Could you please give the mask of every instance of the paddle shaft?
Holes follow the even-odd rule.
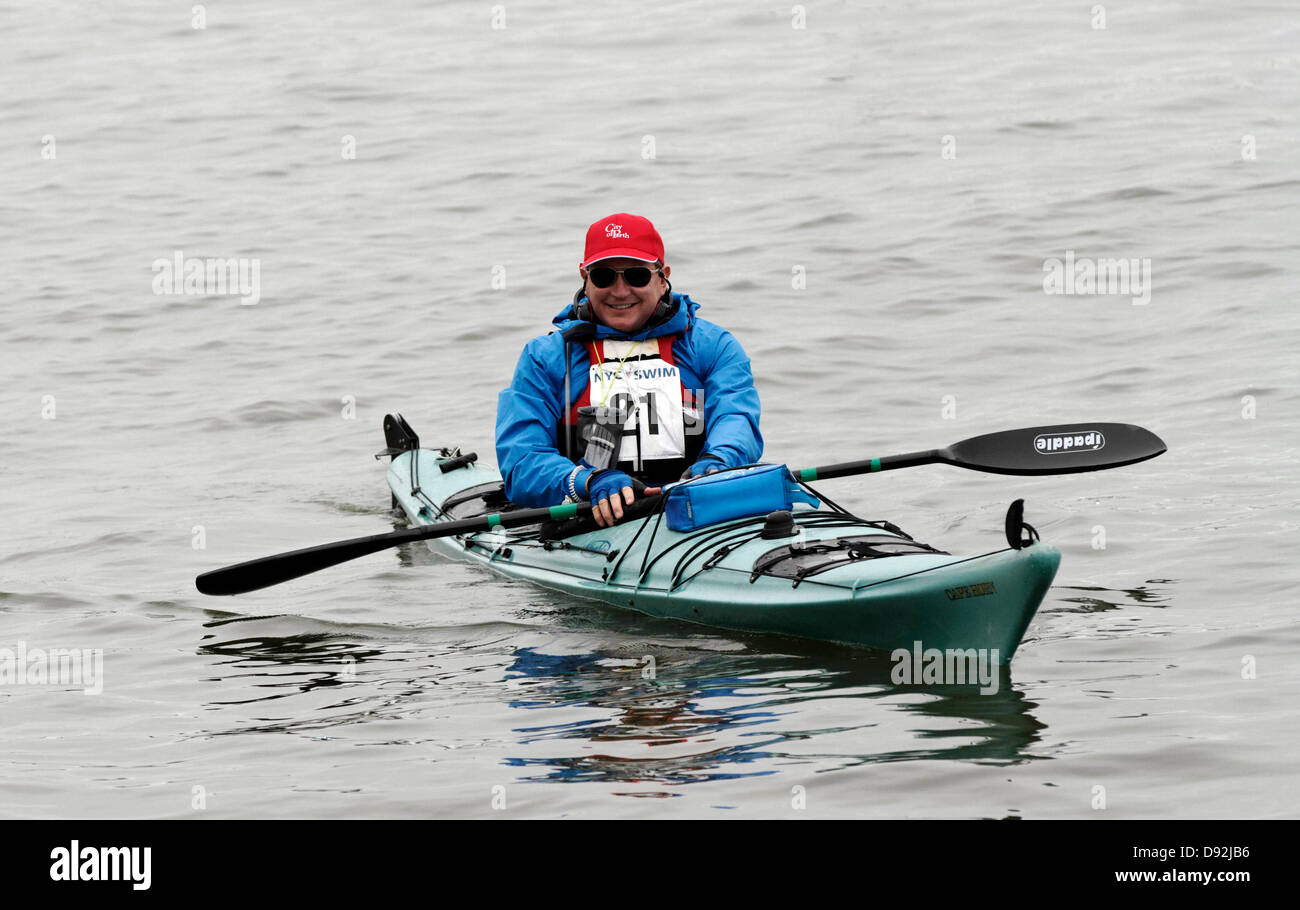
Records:
[[[943,462],[949,460],[944,457],[944,450],[929,450],[920,452],[840,463],[822,467],[803,469],[793,472],[800,481],[822,480],[911,467]]]

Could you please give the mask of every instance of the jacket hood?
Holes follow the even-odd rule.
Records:
[[[612,328],[595,322],[584,322],[573,317],[577,302],[569,304],[553,318],[552,322],[567,338],[574,334],[584,334],[578,331],[582,326],[595,327],[594,338],[601,339],[613,337],[621,339],[636,340],[659,337],[685,331],[695,320],[695,313],[700,306],[687,295],[673,292],[671,296],[675,309],[672,315],[664,322],[644,329],[635,335],[627,335]],[[586,300],[585,296],[580,300]]]

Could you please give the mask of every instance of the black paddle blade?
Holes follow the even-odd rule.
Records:
[[[941,460],[962,467],[992,473],[1019,475],[1053,475],[1108,469],[1136,463],[1155,457],[1166,451],[1165,443],[1154,434],[1140,426],[1116,423],[1077,423],[996,432],[964,440],[939,453]]]
[[[211,595],[233,595],[261,589],[386,549],[415,541],[480,532],[496,527],[511,528],[572,517],[583,511],[590,512],[590,505],[584,504],[515,510],[413,527],[393,532],[335,542],[260,558],[207,572],[196,577],[196,586],[201,593]]]
[[[235,595],[257,590],[310,574],[320,570],[404,543],[430,536],[426,527],[417,528],[336,542],[256,559],[210,571],[197,576],[195,583],[199,592],[208,595]]]

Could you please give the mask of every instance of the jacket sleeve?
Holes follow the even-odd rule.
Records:
[[[702,353],[700,371],[704,387],[704,400],[706,443],[700,457],[717,459],[726,467],[756,463],[762,456],[763,442],[759,427],[760,401],[754,382],[749,359],[740,344],[730,332],[714,327],[718,337],[709,340]]]
[[[551,335],[529,341],[521,355],[509,387],[499,393],[496,426],[496,444],[498,464],[504,481],[506,497],[518,505],[532,508],[558,505],[568,496],[568,478],[576,464],[558,452],[556,429],[562,412],[563,382],[563,344]],[[581,490],[590,471],[585,471],[575,480]]]

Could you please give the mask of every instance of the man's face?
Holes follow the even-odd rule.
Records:
[[[593,263],[585,270],[580,269],[595,320],[625,334],[634,334],[642,328],[654,312],[667,287],[666,281],[671,267],[663,266],[661,272],[653,273],[649,284],[640,288],[630,286],[621,273],[610,287],[599,288],[587,277],[591,270],[604,267],[619,270],[636,267],[654,268],[654,264],[627,258],[612,258]]]

